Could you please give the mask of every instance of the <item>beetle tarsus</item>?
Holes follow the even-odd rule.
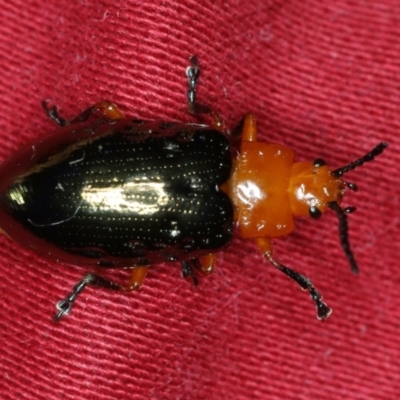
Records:
[[[328,305],[322,301],[322,297],[318,291],[315,288],[310,280],[305,276],[281,264],[273,259],[271,253],[267,252],[264,255],[267,260],[274,266],[290,278],[300,285],[301,288],[308,291],[312,300],[313,300],[316,306],[317,310],[317,318],[320,320],[325,320],[332,313],[332,309]]]
[[[57,303],[56,307],[59,312],[53,317],[54,321],[57,322],[65,315],[69,315],[70,312],[72,307],[73,301],[70,300],[72,299],[67,298]]]
[[[197,57],[192,55],[189,59],[192,64],[186,68],[186,73],[188,80],[188,89],[187,94],[188,110],[190,114],[197,115],[209,114],[213,119],[212,126],[220,132],[225,132],[225,124],[223,120],[219,114],[206,105],[198,102],[196,96],[196,89],[200,75],[200,70]]]
[[[200,263],[198,259],[192,259],[188,261],[183,261],[181,262],[182,270],[182,275],[185,280],[187,277],[191,277],[193,282],[193,285],[196,286],[198,285],[198,279],[194,271],[194,267],[198,268],[197,267],[196,263]]]
[[[70,313],[71,309],[79,294],[81,294],[85,287],[88,285],[100,287],[112,290],[124,290],[124,286],[118,284],[108,280],[98,275],[87,273],[81,281],[76,284],[73,289],[71,294],[57,304],[57,308],[59,311],[54,318],[55,321],[59,321],[64,315],[68,315]]]
[[[311,285],[313,287],[309,288],[308,288],[310,295],[316,306],[317,310],[317,318],[320,320],[324,320],[329,317],[332,313],[332,309],[325,303],[322,301],[322,297],[318,291]]]
[[[186,72],[186,73],[188,80],[188,86],[189,88],[187,94],[189,106],[194,103],[195,103],[196,99],[196,89],[198,78],[199,80],[200,70],[198,64],[198,60],[196,56],[192,56],[188,59],[191,63],[191,65],[187,67]]]
[[[53,317],[54,321],[58,322],[64,315],[68,315],[69,314],[74,303],[77,297],[84,289],[88,283],[87,280],[87,276],[91,274],[87,274],[84,278],[84,279],[74,286],[72,293],[64,299],[57,303],[56,308],[60,311]]]
[[[42,107],[49,118],[51,118],[54,122],[63,127],[69,125],[69,122],[65,119],[61,117],[60,116],[57,109],[56,105],[50,106],[50,101],[47,99],[41,102]]]
[[[200,69],[198,64],[198,60],[196,56],[192,56],[189,58],[191,65],[186,69],[186,73],[188,80],[188,87],[187,95],[188,107],[189,113],[197,115],[202,114],[211,114],[212,112],[211,108],[203,104],[198,103],[196,97],[196,89],[198,81],[200,74]]]

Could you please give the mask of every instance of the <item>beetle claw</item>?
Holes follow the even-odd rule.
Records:
[[[72,307],[73,302],[68,298],[67,299],[61,300],[61,301],[57,303],[56,307],[59,312],[53,317],[54,321],[58,322],[64,315],[69,315],[70,312]]]
[[[310,290],[309,288],[310,295],[316,306],[317,310],[317,318],[320,320],[324,320],[328,318],[332,313],[332,309],[325,303],[322,301],[322,297],[319,292],[314,289],[316,288],[311,288]]]
[[[75,285],[72,292],[69,296],[62,300],[57,303],[56,307],[59,312],[53,317],[54,321],[58,322],[64,315],[68,315],[69,314],[74,303],[77,297],[83,290],[89,282],[88,281],[87,276],[91,274],[87,274],[82,281]]]

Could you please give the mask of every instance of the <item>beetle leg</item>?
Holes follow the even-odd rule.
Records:
[[[205,275],[213,273],[216,256],[215,254],[211,254],[198,258],[194,258],[187,261],[181,261],[182,270],[182,274],[183,278],[187,278],[189,276],[192,278],[194,286],[198,286],[198,279],[195,273],[194,268],[199,271]]]
[[[254,114],[248,113],[241,120],[233,129],[231,133],[232,138],[243,141],[257,141],[257,132],[256,119]]]
[[[64,299],[57,303],[57,309],[60,311],[54,316],[54,320],[57,322],[65,315],[69,314],[74,303],[79,294],[84,290],[87,285],[93,285],[103,287],[110,289],[118,290],[120,285],[114,283],[105,279],[100,276],[94,274],[88,273],[84,277],[81,281],[76,284],[73,289],[71,294]]]
[[[125,117],[115,104],[109,101],[103,101],[96,104],[88,108],[72,120],[67,120],[59,116],[58,110],[56,106],[50,106],[48,100],[42,101],[42,106],[47,115],[60,126],[67,126],[76,123],[84,122],[90,120],[97,120],[104,119],[108,120],[117,119],[121,119]]]
[[[196,98],[196,89],[198,82],[200,74],[200,70],[197,57],[192,55],[189,59],[192,64],[186,69],[186,73],[188,80],[188,89],[187,93],[188,109],[189,113],[195,115],[209,114],[213,120],[212,125],[217,131],[224,132],[225,128],[225,124],[223,120],[219,114],[206,105],[198,102]]]
[[[194,287],[198,285],[198,279],[196,275],[195,274],[193,267],[196,267],[196,263],[200,261],[196,258],[186,261],[182,261],[181,263],[182,271],[182,275],[185,280],[189,275],[192,279]]]
[[[147,274],[149,267],[139,267],[132,269],[131,274],[131,275],[128,286],[121,286],[120,290],[122,290],[126,292],[140,289]]]
[[[273,253],[272,244],[270,238],[257,238],[256,243],[263,255],[271,264],[282,272],[297,283],[298,283],[303,290],[307,290],[315,304],[317,309],[317,315],[318,319],[324,320],[332,313],[332,309],[331,309],[322,301],[322,297],[318,291],[315,288],[310,280],[305,276],[283,265],[278,262],[272,257]]]
[[[231,130],[230,135],[233,140],[249,141],[252,142],[257,141],[257,132],[256,119],[254,114],[247,113],[233,129]]]
[[[208,254],[208,255],[201,257],[198,259],[199,263],[195,265],[196,268],[205,275],[211,274],[214,270],[215,261],[216,259],[216,255],[214,254]]]
[[[65,126],[69,125],[68,121],[63,118],[59,116],[58,110],[56,106],[50,106],[49,104],[49,100],[43,100],[41,103],[42,107],[44,110],[47,116],[60,126]]]
[[[69,314],[74,303],[79,294],[84,290],[87,285],[95,286],[112,290],[117,290],[126,292],[140,289],[148,270],[148,267],[136,267],[132,271],[128,286],[124,286],[108,280],[98,275],[89,273],[85,275],[82,281],[78,282],[73,289],[71,294],[57,304],[58,313],[54,316],[54,320],[57,322],[65,315]]]
[[[249,113],[245,115],[244,120],[242,133],[241,140],[244,141],[257,141],[257,132],[256,119],[254,115],[254,114]]]

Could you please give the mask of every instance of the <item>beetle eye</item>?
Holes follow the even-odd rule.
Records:
[[[345,185],[351,190],[355,192],[359,191],[358,190],[358,188],[356,184],[352,182],[344,181]]]
[[[325,160],[321,158],[318,158],[314,160],[314,167],[320,167],[326,165],[326,164]]]
[[[317,207],[313,206],[312,205],[309,209],[309,214],[311,218],[315,219],[319,219],[321,217],[322,213]]]

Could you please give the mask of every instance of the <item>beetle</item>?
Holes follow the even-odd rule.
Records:
[[[230,244],[235,226],[242,238],[254,240],[266,260],[308,291],[317,308],[317,317],[323,321],[332,312],[308,278],[278,262],[273,255],[272,239],[286,235],[294,230],[294,216],[318,218],[329,208],[338,215],[341,245],[353,271],[357,274],[358,268],[349,244],[347,214],[354,211],[354,207],[342,208],[340,204],[346,187],[357,191],[355,184],[344,181],[343,175],[382,153],[388,143],[382,142],[364,156],[341,168],[329,170],[322,158],[311,162],[294,162],[295,153],[286,146],[257,141],[256,118],[248,113],[230,135],[218,113],[197,100],[196,89],[200,73],[197,58],[193,56],[186,72],[188,80],[188,110],[193,115],[210,115],[212,124],[149,122],[125,118],[116,105],[108,101],[97,103],[69,121],[60,116],[56,107],[44,101],[43,106],[48,116],[60,126],[60,130],[24,146],[0,165],[0,228],[12,239],[37,253],[62,263],[88,267],[131,269],[130,280],[125,287],[93,273],[87,273],[67,297],[57,304],[56,322],[68,314],[78,295],[89,285],[128,292],[139,289],[150,266],[163,262],[181,262],[183,277],[191,277],[197,285],[196,269],[206,274],[213,271],[217,252]]]

